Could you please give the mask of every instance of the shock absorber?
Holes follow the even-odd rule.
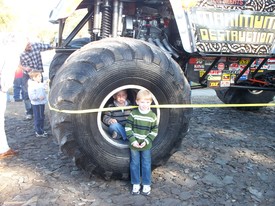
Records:
[[[88,33],[89,31],[91,41],[97,40],[96,39],[96,37],[94,33],[93,34],[94,22],[94,17],[92,16],[90,20],[88,22]]]
[[[105,38],[110,36],[111,32],[111,7],[110,0],[105,0],[103,1],[102,10],[102,38]]]
[[[92,30],[94,38],[94,40],[96,40],[95,38],[97,38],[100,32],[100,5],[101,4],[100,0],[95,0],[94,5],[94,10],[93,23],[93,27],[92,25],[92,22],[90,26],[92,26],[92,27],[90,27],[94,30]]]
[[[112,27],[112,36],[115,37],[117,36],[118,30],[118,26],[119,10],[118,12],[119,8],[119,1],[117,0],[113,0],[113,18],[112,22],[113,20]]]

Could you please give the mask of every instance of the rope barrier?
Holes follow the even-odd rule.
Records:
[[[151,108],[165,109],[169,109],[188,108],[223,108],[242,107],[275,107],[275,103],[253,103],[249,104],[171,104],[155,105],[151,105]],[[115,107],[101,108],[90,109],[78,110],[71,110],[57,109],[51,106],[48,100],[48,105],[50,110],[61,113],[74,114],[81,114],[92,113],[110,111],[122,110],[131,109],[137,108],[138,106]]]
[[[167,109],[182,108],[223,108],[242,107],[275,107],[275,103],[254,103],[252,104],[173,104],[155,105],[151,105],[151,108]],[[71,114],[81,114],[92,113],[110,111],[120,110],[133,109],[138,107],[136,106],[116,107],[102,108],[91,109],[77,110],[69,110],[57,109],[52,107],[48,101],[49,109],[56,112]]]

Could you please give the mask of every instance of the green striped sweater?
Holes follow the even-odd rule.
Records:
[[[125,128],[126,133],[130,143],[130,149],[142,151],[150,149],[152,147],[152,143],[155,138],[157,135],[158,131],[157,118],[156,114],[152,111],[150,109],[149,113],[145,114],[140,113],[138,109],[134,109],[130,114],[127,120],[127,122]],[[136,148],[132,146],[133,141],[138,141],[140,145],[144,140],[146,142],[146,146],[142,148]]]

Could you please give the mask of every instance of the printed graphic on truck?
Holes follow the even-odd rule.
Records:
[[[261,1],[231,0],[216,0],[202,1],[198,0],[196,1],[182,1],[182,5],[181,9],[177,8],[177,4],[173,2],[175,10],[175,14],[181,17],[181,23],[178,23],[182,39],[188,39],[189,43],[183,43],[185,50],[189,52],[212,53],[241,53],[262,55],[271,54],[274,48],[275,32],[275,15],[272,11],[272,3],[274,7],[274,1]],[[192,28],[187,31],[185,28]],[[186,44],[191,43],[191,46]]]

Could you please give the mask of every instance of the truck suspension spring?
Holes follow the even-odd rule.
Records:
[[[111,32],[111,8],[110,1],[108,0],[104,0],[102,7],[102,38],[105,38],[110,36]]]

